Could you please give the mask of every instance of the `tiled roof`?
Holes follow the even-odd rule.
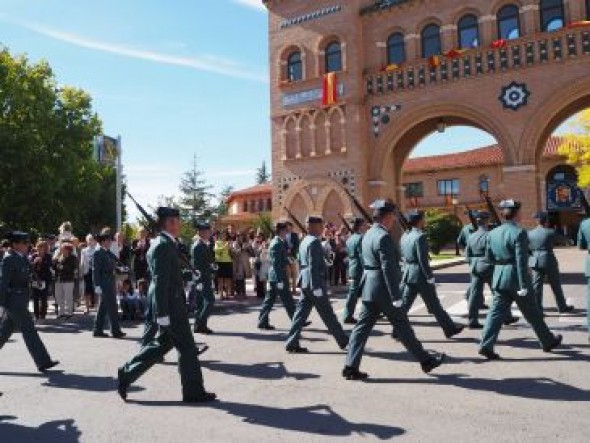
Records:
[[[256,185],[248,188],[237,190],[231,193],[228,198],[228,201],[230,201],[237,197],[241,196],[245,196],[265,194],[272,195],[272,183],[266,183],[264,184]]]
[[[467,151],[449,154],[423,157],[413,158],[408,159],[403,168],[403,173],[413,173],[466,168],[473,168],[504,164],[503,152],[498,144]],[[543,157],[553,157],[559,155],[558,150],[564,138],[555,136],[549,139],[546,145]]]

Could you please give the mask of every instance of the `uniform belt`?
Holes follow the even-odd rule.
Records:
[[[6,291],[10,294],[18,294],[27,293],[29,289],[25,288],[10,288]]]
[[[379,267],[365,266],[364,265],[363,270],[368,271],[379,271],[382,269]]]
[[[497,260],[493,263],[496,265],[514,265],[516,264],[514,260]]]
[[[485,254],[478,255],[472,254],[471,257],[476,258],[481,258],[485,257]]]
[[[405,262],[403,263],[410,264],[417,264],[420,262],[412,260],[411,261],[409,260],[404,260],[406,259],[402,260]]]

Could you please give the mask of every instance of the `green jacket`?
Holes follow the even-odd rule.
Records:
[[[298,281],[298,286],[302,289],[312,290],[325,289],[327,270],[325,260],[324,250],[319,239],[315,236],[307,235],[302,241],[299,248],[299,263],[300,269]]]
[[[147,256],[148,264],[152,278],[148,293],[148,301],[152,308],[153,317],[154,322],[158,317],[170,317],[172,322],[174,318],[181,317],[182,312],[186,317],[186,305],[183,276],[182,270],[180,264],[177,246],[173,240],[162,233],[151,243]]]
[[[212,266],[214,262],[214,254],[210,247],[206,242],[199,238],[193,244],[191,252],[191,261],[194,268],[200,272],[200,283],[211,285],[212,279]]]
[[[553,250],[555,242],[558,238],[558,234],[552,229],[546,228],[542,226],[538,226],[538,227],[528,232],[528,236],[531,254],[529,261],[529,268],[537,270],[545,270],[551,267],[556,267],[558,264]]]
[[[585,276],[590,278],[590,218],[586,218],[581,224],[578,233],[578,244],[579,248],[588,251],[586,262]]]
[[[405,265],[402,282],[411,284],[426,283],[429,279],[433,278],[433,274],[429,260],[429,247],[426,233],[416,228],[414,228],[402,237],[401,252]]]
[[[289,262],[287,246],[285,241],[280,236],[275,236],[270,244],[269,251],[270,265],[268,281],[273,283],[288,282],[287,269]]]
[[[359,282],[363,275],[363,256],[362,247],[363,235],[359,233],[353,233],[347,241],[346,243],[346,247],[349,264],[348,265],[348,278],[357,282]]]
[[[479,228],[479,229],[470,235],[465,251],[467,261],[468,261],[470,271],[474,275],[482,277],[488,277],[493,271],[494,265],[486,258],[486,248],[489,235],[489,231],[482,227]]]
[[[527,231],[513,222],[505,222],[489,233],[488,242],[486,249],[486,256],[490,262],[495,264],[492,285],[492,289],[504,291],[516,292],[522,289],[531,289],[531,281],[528,266],[529,248]]]
[[[372,302],[385,298],[395,302],[401,298],[400,289],[401,274],[399,249],[390,234],[384,227],[379,224],[374,224],[367,232],[364,236],[362,242],[362,257],[364,270],[360,285],[361,292],[363,301]]]
[[[458,237],[456,241],[459,246],[464,249],[467,247],[469,239],[470,236],[476,231],[474,227],[471,223],[468,224],[463,226]]]
[[[98,247],[93,254],[93,281],[95,287],[100,287],[104,295],[108,295],[115,296],[116,290],[116,282],[115,273],[117,262],[115,255],[110,251],[106,250],[102,247]]]
[[[5,307],[11,303],[11,297],[24,297],[20,300],[28,304],[29,288],[30,264],[28,259],[13,251],[9,251],[2,259],[0,271],[0,306]]]

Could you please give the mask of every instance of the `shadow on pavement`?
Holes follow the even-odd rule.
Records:
[[[357,435],[361,436],[370,435],[383,440],[402,435],[407,431],[398,427],[364,423],[352,423],[337,413],[328,405],[320,405],[296,408],[281,408],[266,406],[218,401],[207,405],[208,408],[224,411],[231,415],[242,418],[244,423],[288,431],[292,431],[318,435],[342,437]],[[204,407],[204,405],[192,405],[180,402],[168,401],[129,401],[129,403],[147,406],[171,406]]]
[[[286,333],[282,333],[280,332],[274,331],[274,334],[272,331],[268,333],[259,333],[237,332],[215,332],[215,336],[226,337],[234,337],[241,338],[249,340],[262,341],[271,341],[282,342],[286,341],[287,337]],[[325,341],[327,339],[310,337],[311,338],[305,337],[305,340],[311,342],[320,342]]]
[[[52,421],[43,424],[36,428],[9,422],[17,418],[13,416],[0,416],[0,433],[2,441],[9,442],[27,443],[31,442],[58,443],[69,443],[80,442],[79,437],[83,434],[78,430],[73,419]]]
[[[283,362],[273,362],[250,364],[238,364],[224,363],[217,361],[204,361],[201,365],[210,370],[224,373],[235,376],[249,378],[265,380],[279,380],[289,378],[297,380],[305,380],[319,378],[318,374],[291,372],[288,371]]]
[[[507,378],[497,380],[471,377],[461,374],[451,374],[447,375],[434,375],[430,378],[414,379],[367,379],[365,383],[384,384],[426,384],[455,386],[460,388],[478,391],[494,392],[501,395],[531,399],[554,401],[575,401],[586,402],[590,401],[590,391],[581,389],[546,377],[538,378]]]

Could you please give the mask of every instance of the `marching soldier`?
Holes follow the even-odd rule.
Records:
[[[402,307],[402,300],[400,292],[400,283],[401,277],[399,249],[390,234],[395,222],[394,212],[395,204],[382,200],[373,203],[371,207],[374,211],[374,218],[375,222],[365,235],[362,242],[362,258],[364,265],[364,269],[359,289],[362,294],[362,308],[358,322],[352,332],[345,367],[342,373],[344,378],[351,380],[361,380],[367,378],[367,374],[359,371],[362,354],[368,338],[380,314],[384,314],[394,327],[400,340],[408,351],[421,363],[422,370],[428,373],[443,363],[444,354],[431,355],[425,351],[420,342],[415,335],[406,312]]]
[[[406,216],[412,229],[402,239],[401,251],[405,265],[402,281],[403,287],[403,307],[405,311],[409,311],[418,294],[420,294],[429,312],[432,313],[443,330],[446,337],[450,338],[462,332],[464,327],[454,323],[441,304],[436,291],[435,280],[429,261],[429,247],[427,237],[423,230],[425,223],[423,211],[412,211]],[[394,334],[398,333],[394,329]]]
[[[318,313],[336,340],[340,348],[344,350],[348,344],[348,338],[336,316],[327,294],[326,281],[327,272],[323,248],[319,239],[323,230],[323,219],[319,217],[308,217],[307,224],[308,235],[302,240],[299,251],[299,264],[300,268],[298,284],[302,292],[293,320],[286,347],[287,351],[291,353],[305,353],[309,351],[299,345],[299,338],[306,321],[313,307],[317,308]]]
[[[28,350],[40,372],[45,372],[60,363],[52,360],[39,336],[28,308],[30,300],[29,288],[30,264],[27,256],[29,244],[29,235],[21,232],[14,232],[9,236],[10,248],[6,251],[1,263],[0,274],[0,350],[4,347],[14,331],[15,327],[20,329]]]
[[[356,324],[357,320],[354,318],[354,314],[358,299],[361,295],[359,288],[360,282],[363,275],[362,244],[363,237],[368,228],[366,221],[362,218],[355,218],[353,225],[353,233],[347,241],[346,246],[349,263],[348,264],[348,269],[349,289],[342,321],[346,324]]]
[[[108,232],[104,231],[95,236],[99,246],[95,251],[93,255],[93,280],[95,287],[95,294],[100,295],[100,301],[94,325],[94,337],[108,337],[104,332],[104,325],[106,317],[108,317],[112,338],[121,339],[127,335],[121,331],[119,322],[116,292],[116,278],[115,274],[117,266],[117,259],[110,249],[113,239],[112,235]]]
[[[471,223],[470,223],[463,226],[456,241],[457,245],[462,249],[466,249],[468,244],[469,238],[478,228]],[[464,215],[471,215],[472,211],[466,211]]]
[[[278,222],[275,227],[275,236],[271,242],[270,247],[270,266],[268,279],[269,287],[260,312],[258,323],[258,328],[264,330],[274,330],[275,328],[269,322],[269,317],[278,294],[289,317],[292,320],[295,312],[295,304],[289,288],[289,283],[288,268],[290,263],[286,241],[288,230],[287,223]]]
[[[192,264],[194,268],[200,272],[200,280],[195,284],[196,294],[196,308],[194,329],[194,333],[213,334],[212,330],[208,328],[208,320],[212,311],[215,301],[215,297],[212,284],[213,282],[212,272],[214,264],[214,254],[209,245],[211,237],[211,227],[209,223],[202,222],[197,224],[198,236],[192,248]]]
[[[148,302],[151,307],[152,319],[158,326],[158,333],[155,339],[141,350],[139,354],[118,369],[118,392],[122,399],[126,400],[128,387],[138,379],[155,364],[159,362],[174,347],[178,352],[178,364],[182,387],[183,401],[189,403],[209,402],[215,399],[216,395],[205,391],[197,349],[190,325],[184,290],[184,283],[176,237],[180,235],[181,222],[178,209],[160,207],[157,211],[157,223],[160,234],[151,244],[147,257],[152,279],[148,294]]]
[[[492,284],[494,295],[492,306],[488,314],[482,336],[479,354],[490,360],[496,360],[501,358],[494,350],[494,346],[502,326],[503,321],[513,302],[517,304],[524,317],[532,326],[545,352],[550,352],[561,344],[562,336],[553,334],[549,329],[543,318],[542,313],[536,302],[529,273],[528,262],[529,244],[526,230],[519,226],[521,204],[512,200],[505,200],[500,203],[499,207],[505,220],[503,224],[490,232],[486,249],[486,259],[495,265],[494,270]]]
[[[587,294],[587,323],[589,336],[588,339],[590,343],[590,217],[587,218],[581,223],[578,234],[578,245],[580,249],[589,251],[586,260],[585,276],[586,276],[588,285]]]
[[[555,297],[559,313],[573,312],[574,308],[572,305],[567,305],[561,284],[559,267],[558,262],[553,250],[555,242],[558,238],[558,234],[554,230],[549,228],[549,216],[547,212],[539,212],[534,216],[538,221],[538,225],[535,229],[528,231],[528,238],[532,255],[529,259],[529,266],[532,271],[532,283],[533,289],[539,308],[543,313],[543,289],[545,277],[547,278]]]

